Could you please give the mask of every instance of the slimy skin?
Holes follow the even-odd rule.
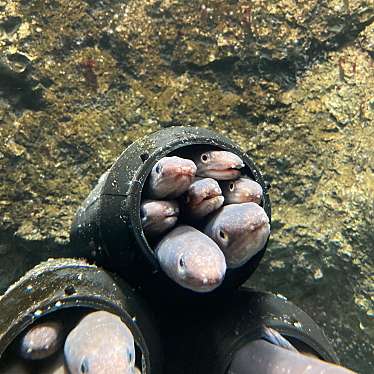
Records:
[[[270,227],[269,220],[264,209],[257,204],[250,202],[251,203],[233,204],[225,206],[215,213],[208,223],[203,232],[214,240],[218,245],[224,254],[228,268],[237,268],[245,263],[258,252],[263,248],[270,234]]]
[[[167,231],[173,227],[176,223],[178,219],[179,213],[179,207],[176,201],[149,200],[145,200],[141,205],[140,210],[140,215],[144,232],[146,235],[155,236],[159,235]]]
[[[222,193],[225,199],[225,205],[230,204],[238,203],[253,202],[259,204],[261,203],[263,192],[261,185],[253,180],[246,178],[239,178],[239,179],[226,182],[222,182]]]
[[[199,178],[194,181],[189,187],[186,193],[185,204],[185,209],[186,213],[190,218],[194,218],[199,219],[207,215],[221,207],[224,201],[221,190],[217,181],[211,178]]]
[[[225,276],[226,268],[225,257],[215,242],[198,230],[190,226],[182,225],[175,228],[162,239],[156,248],[156,252],[158,260],[163,271],[173,280],[182,287],[198,292],[208,292],[213,290],[221,284]]]
[[[135,368],[135,352],[134,339],[132,333],[122,320],[116,315],[103,311],[96,311],[85,316],[69,334],[65,342],[64,351],[66,364],[71,374],[134,374]]]
[[[240,169],[245,166],[241,158],[233,153],[226,151],[207,151],[198,154],[197,156],[192,156],[197,168],[196,176],[213,178],[217,180],[230,180],[238,178],[240,175]]]
[[[241,348],[234,354],[233,359],[227,373],[228,374],[316,374],[355,374],[351,370],[314,358],[295,352],[288,350],[263,340],[256,340],[248,343]]]
[[[196,172],[196,166],[193,161],[175,156],[170,157],[164,157],[157,162],[153,167],[148,179],[146,188],[147,190],[147,197],[154,199],[173,199],[183,194],[188,188],[194,179]]]
[[[63,340],[64,336],[62,323],[58,321],[49,321],[32,325],[22,337],[20,341],[20,356],[26,359],[37,360],[46,358],[54,354],[63,344]]]

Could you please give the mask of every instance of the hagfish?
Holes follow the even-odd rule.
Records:
[[[62,323],[58,321],[47,321],[32,325],[21,338],[19,348],[21,356],[26,359],[37,360],[46,358],[54,354],[63,344],[64,333]]]
[[[224,201],[224,197],[222,196],[222,192],[217,181],[211,178],[197,178],[189,187],[186,193],[185,198],[185,212],[189,218],[194,218],[199,219],[207,215],[221,207]]]
[[[224,151],[218,150],[220,151],[207,151],[200,153],[191,156],[195,163],[197,168],[196,172],[196,176],[213,178],[217,180],[229,180],[237,178],[240,176],[240,169],[245,166],[241,158],[233,153],[232,152]]]
[[[152,236],[159,235],[165,232],[173,227],[176,223],[178,219],[179,211],[179,207],[176,201],[148,200],[142,202],[140,209],[140,217],[142,222],[142,226],[145,234]]]
[[[225,205],[229,204],[238,203],[253,202],[259,204],[261,203],[263,192],[261,185],[255,181],[248,178],[239,178],[239,179],[226,182],[222,182],[222,193],[224,197],[225,201]]]
[[[225,257],[215,242],[198,230],[190,226],[182,225],[175,228],[170,232],[160,241],[155,250],[158,260],[163,271],[173,280],[182,287],[198,292],[206,292],[211,291],[221,284],[225,276],[226,268]]]
[[[68,335],[65,342],[64,350],[65,360],[68,368],[71,374],[102,374],[106,373],[117,374],[134,374],[135,366],[135,352],[134,339],[132,333],[122,320],[116,315],[103,311],[97,311],[86,315]]]
[[[146,193],[149,199],[165,199],[163,198],[172,199],[178,197],[184,193],[192,182],[196,173],[196,166],[193,161],[175,156],[170,157],[164,157],[157,162],[153,167],[147,180]]]
[[[203,232],[214,240],[218,245],[224,254],[228,268],[236,268],[242,265],[263,248],[270,234],[270,228],[269,219],[262,207],[255,203],[251,203],[233,204],[225,206],[212,215]]]
[[[229,368],[226,374],[285,374],[283,373],[292,374],[355,374],[351,370],[314,358],[295,352],[283,348],[263,340],[255,340],[248,343],[241,348],[233,355],[233,359]]]

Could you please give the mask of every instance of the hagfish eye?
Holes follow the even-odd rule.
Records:
[[[141,208],[140,211],[140,217],[143,222],[146,218],[146,213],[144,208]]]
[[[205,153],[201,155],[201,161],[203,162],[207,162],[208,158],[207,153],[206,155]]]
[[[155,171],[158,175],[161,171],[161,165],[159,164],[157,164],[155,170]]]
[[[219,231],[219,236],[224,240],[228,239],[227,238],[227,237],[226,233],[222,230]]]
[[[127,350],[127,355],[128,361],[130,364],[133,360],[133,356],[131,351]]]
[[[182,268],[184,268],[185,264],[184,258],[182,255],[179,260],[179,266]]]
[[[89,368],[87,359],[86,358],[82,361],[81,365],[80,370],[81,373],[87,373],[89,372]]]
[[[234,186],[235,188],[234,183],[230,183],[229,186],[229,188],[231,192],[234,191]]]

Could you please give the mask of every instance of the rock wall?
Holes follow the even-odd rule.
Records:
[[[250,285],[281,293],[302,307],[325,328],[344,364],[365,374],[373,371],[374,308],[373,304],[374,136],[374,7],[373,1],[335,0],[174,1],[114,0],[34,0],[30,2],[8,0],[0,2],[0,252],[5,271],[0,269],[0,289],[40,260],[53,255],[71,255],[68,240],[69,226],[75,211],[102,173],[128,144],[141,136],[166,126],[185,125],[208,127],[227,135],[250,153],[270,183],[273,206],[273,232],[269,250],[259,270],[250,281]]]

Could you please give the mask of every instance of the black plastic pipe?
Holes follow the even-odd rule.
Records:
[[[245,165],[244,173],[259,183],[262,187],[264,192],[262,206],[271,220],[271,205],[266,185],[259,170],[249,156],[236,144],[220,134],[203,128],[185,127],[170,127],[139,139],[129,146],[100,178],[96,185],[77,212],[71,228],[71,242],[84,256],[107,268],[117,272],[133,285],[141,286],[159,294],[178,294],[184,296],[196,294],[177,285],[168,278],[161,270],[154,251],[147,240],[142,229],[140,214],[143,187],[154,164],[164,156],[178,155],[194,151],[197,146],[205,145],[207,149],[225,150],[232,152],[241,157]],[[219,293],[224,290],[231,290],[242,284],[256,269],[266,250],[266,246],[240,268],[227,270],[224,282],[212,293]]]
[[[62,310],[74,311],[83,309],[96,310],[105,310],[121,317],[133,334],[137,352],[137,363],[142,369],[142,374],[162,374],[162,354],[160,336],[154,320],[147,305],[131,288],[120,279],[93,265],[89,265],[84,260],[68,259],[51,259],[40,264],[29,271],[0,297],[0,359],[15,340],[27,327],[40,318]]]
[[[158,312],[162,318],[161,329],[164,336],[165,347],[166,367],[165,374],[204,374],[208,373],[221,374],[226,374],[236,352],[250,342],[263,338],[264,325],[277,331],[300,351],[308,352],[321,359],[339,365],[338,357],[323,332],[310,316],[285,298],[268,293],[255,291],[247,288],[241,288],[223,298],[204,303],[201,302],[193,308],[187,309],[182,306],[171,311],[161,306]]]

